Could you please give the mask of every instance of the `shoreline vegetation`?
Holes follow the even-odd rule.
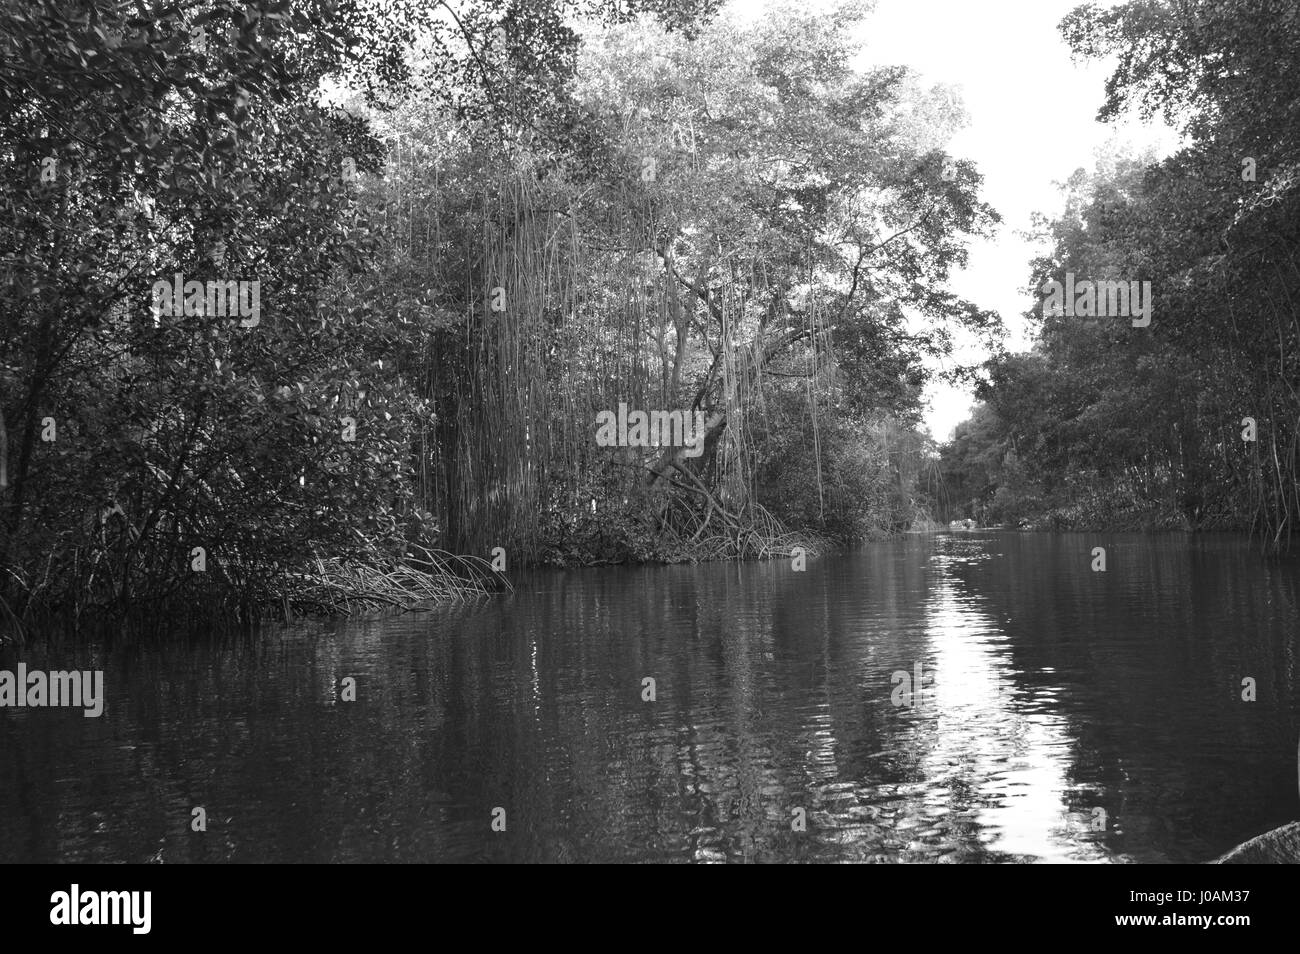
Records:
[[[1121,3],[1109,9],[1080,5],[1059,24],[1064,41],[1082,58],[1116,58],[1098,120],[1109,121],[1134,113],[1165,120],[1181,141],[1169,156],[1114,148],[1071,176],[1063,186],[1064,212],[1038,229],[1047,252],[1033,263],[1029,286],[1037,299],[1027,316],[1036,335],[1029,352],[994,356],[983,369],[974,412],[943,449],[945,482],[960,516],[1068,529],[1099,527],[1247,531],[1272,555],[1291,552],[1300,515],[1300,300],[1300,147],[1295,104],[1300,101],[1300,79],[1291,68],[1300,22],[1293,4],[1265,0],[1254,4],[1200,5],[1192,18],[1174,4]],[[1141,319],[1127,320],[1107,298],[1138,282],[1148,282]],[[1086,290],[1075,302],[1061,301],[1061,288]]]
[[[0,179],[0,624],[16,638],[166,621],[173,629],[388,609],[504,591],[519,567],[813,557],[852,539],[904,531],[919,512],[935,473],[935,445],[921,427],[925,388],[959,332],[997,337],[1001,320],[947,288],[973,237],[992,235],[999,217],[980,197],[979,171],[942,147],[965,119],[956,94],[897,67],[854,70],[868,5],[777,12],[757,23],[731,16],[714,0],[546,4],[523,18],[513,4],[467,0],[450,20],[431,7],[352,0],[207,1],[150,20],[104,5],[38,0],[0,8],[0,150],[13,174]]]

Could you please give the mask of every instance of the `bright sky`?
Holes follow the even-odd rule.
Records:
[[[1116,128],[1096,122],[1110,63],[1073,63],[1055,25],[1082,0],[878,0],[876,10],[864,25],[865,58],[863,64],[901,64],[915,69],[924,85],[944,84],[957,88],[970,122],[946,147],[953,156],[973,160],[986,179],[981,196],[1004,217],[1000,233],[992,240],[972,244],[968,268],[953,280],[953,291],[1001,314],[1010,332],[1008,347],[1020,351],[1030,346],[1023,314],[1030,308],[1029,261],[1039,251],[1017,235],[1030,229],[1032,212],[1056,215],[1063,201],[1057,186],[1079,167],[1093,168],[1097,152],[1126,141],[1171,152],[1177,140],[1167,128],[1147,129],[1132,121]],[[932,385],[927,423],[936,439],[946,440],[957,423],[966,418],[973,398],[967,392]],[[731,0],[731,7],[744,17],[760,15],[765,0]],[[963,360],[983,354],[978,340],[961,341]],[[772,6],[795,1],[804,6],[828,6],[813,0],[772,0]]]

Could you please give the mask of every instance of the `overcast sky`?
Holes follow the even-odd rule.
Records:
[[[1058,187],[1077,167],[1093,168],[1097,154],[1123,142],[1170,152],[1177,140],[1167,128],[1147,129],[1132,121],[1116,127],[1096,123],[1109,63],[1074,63],[1055,26],[1080,0],[878,0],[875,12],[863,26],[865,54],[861,65],[900,64],[914,68],[924,83],[956,86],[970,119],[948,146],[950,154],[974,161],[985,178],[982,196],[1004,217],[996,238],[972,244],[969,267],[952,282],[953,290],[981,306],[999,311],[1011,332],[1008,347],[1021,351],[1030,345],[1023,314],[1031,304],[1027,288],[1030,260],[1038,251],[1016,234],[1028,230],[1033,211],[1055,215],[1063,201]],[[965,391],[933,386],[926,420],[934,437],[946,441],[955,425],[967,416],[972,398]],[[766,0],[731,0],[730,5],[744,17],[760,15]],[[962,356],[982,354],[978,341],[968,340]],[[802,7],[834,5],[820,0],[797,0]],[[771,0],[774,6],[795,0]]]

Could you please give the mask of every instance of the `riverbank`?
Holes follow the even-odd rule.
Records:
[[[247,584],[256,576],[252,568],[218,558],[194,558],[186,573],[155,580],[137,570],[130,600],[117,591],[97,592],[94,577],[66,580],[64,590],[24,585],[10,590],[23,596],[18,614],[0,597],[0,644],[23,644],[35,633],[93,637],[108,633],[149,632],[163,622],[173,632],[207,631],[252,625],[262,621],[293,622],[457,602],[512,591],[511,571],[530,567],[571,569],[604,566],[660,566],[714,562],[787,559],[804,567],[808,561],[845,548],[851,542],[811,531],[786,531],[767,514],[747,526],[731,519],[699,524],[690,538],[675,532],[653,535],[639,520],[594,520],[575,524],[557,540],[542,546],[536,560],[513,563],[505,547],[484,556],[457,554],[409,543],[400,558],[372,544],[345,557],[315,557],[287,566],[267,567],[255,587]],[[11,571],[10,578],[24,584],[24,576]]]

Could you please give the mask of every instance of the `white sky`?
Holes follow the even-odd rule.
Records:
[[[949,154],[974,161],[985,178],[981,196],[1004,217],[997,237],[971,245],[968,269],[954,278],[952,289],[981,306],[1000,312],[1009,330],[1008,348],[1022,351],[1030,345],[1023,315],[1030,307],[1029,262],[1038,251],[1016,234],[1029,229],[1032,212],[1055,215],[1063,200],[1055,183],[1064,182],[1076,168],[1095,166],[1095,153],[1118,141],[1156,147],[1167,154],[1176,144],[1176,137],[1165,127],[1149,129],[1132,122],[1113,128],[1096,122],[1110,63],[1074,63],[1055,26],[1081,0],[878,0],[875,13],[863,24],[864,64],[911,66],[925,85],[942,84],[956,86],[970,121],[947,146]],[[936,385],[929,391],[930,407],[925,420],[936,439],[946,440],[957,423],[966,418],[973,398],[967,392]],[[731,0],[730,7],[743,17],[762,15],[764,0]],[[963,341],[962,359],[984,353],[978,341]],[[811,0],[772,0],[772,7],[795,1],[804,7],[829,5]]]

